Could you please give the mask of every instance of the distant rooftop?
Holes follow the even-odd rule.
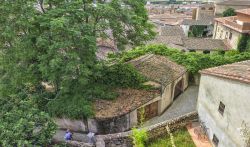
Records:
[[[170,44],[183,45],[182,36],[156,36],[154,40],[149,41],[147,44],[161,44],[168,45]]]
[[[161,35],[166,36],[185,36],[183,29],[179,26],[164,26],[166,27],[162,27],[161,30]]]
[[[236,0],[227,0],[229,1],[219,2],[215,4],[220,5],[235,6],[244,6],[249,5],[250,7],[250,1],[248,0],[238,0],[240,1]]]
[[[203,18],[205,19],[200,20],[186,19],[185,18],[181,24],[182,25],[190,25],[191,26],[196,25],[203,26],[212,25],[212,18],[207,19]]]
[[[210,50],[208,51],[214,50],[219,50],[217,49],[226,50],[228,49],[225,44],[223,40],[215,39],[197,38],[184,38],[183,40],[184,46],[186,49],[191,50]]]
[[[246,60],[248,61],[239,62],[231,64],[221,66],[207,69],[201,71],[200,73],[204,74],[211,75],[228,79],[240,81],[241,82],[250,84],[250,60]]]
[[[250,9],[239,9],[241,10],[236,10],[236,12],[248,15],[250,15]]]

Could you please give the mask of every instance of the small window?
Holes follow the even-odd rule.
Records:
[[[210,54],[210,51],[208,50],[203,51],[204,54]]]
[[[213,7],[210,7],[209,10],[213,10]]]
[[[202,7],[201,10],[205,10],[205,7]]]
[[[231,41],[232,37],[232,33],[230,32],[229,38]]]
[[[197,52],[195,50],[191,50],[188,52]]]
[[[219,113],[223,116],[225,108],[225,105],[221,102],[220,101],[218,112],[219,110]]]
[[[225,37],[227,40],[228,36],[228,32],[227,31]]]
[[[219,140],[215,134],[214,133],[212,141],[215,147],[218,147],[219,141]]]

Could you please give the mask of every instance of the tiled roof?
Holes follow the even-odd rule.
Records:
[[[200,73],[205,74],[211,75],[224,78],[235,80],[246,83],[250,84],[250,60],[246,60],[248,61],[239,62],[231,64],[221,66],[207,69],[201,71]]]
[[[156,36],[154,40],[149,41],[147,44],[162,44],[166,45],[170,44],[183,45],[182,36]]]
[[[183,29],[179,26],[164,26],[166,27],[162,27],[161,30],[161,35],[166,36],[184,36],[185,35]]]
[[[205,19],[198,20],[188,19],[184,19],[182,23],[180,24],[184,25],[188,25],[192,26],[193,25],[199,25],[203,26],[212,25],[212,18],[207,19],[203,18]],[[205,17],[204,15],[203,17]]]
[[[136,109],[145,104],[151,100],[161,95],[159,90],[147,90],[127,89],[119,89],[115,91],[120,95],[113,101],[107,100],[103,100],[99,99],[94,102],[95,117],[98,119],[105,119],[123,115],[128,113]]]
[[[183,39],[184,45],[185,48],[186,46],[186,49],[191,50],[215,50],[219,49],[226,50],[228,49],[223,40],[215,39],[198,38],[185,38]]]
[[[221,5],[236,6],[244,6],[249,5],[250,7],[250,1],[248,0],[227,0],[229,1],[225,1],[216,3],[216,5]]]
[[[148,54],[127,62],[133,65],[137,70],[149,80],[155,82],[162,84],[164,86],[165,86],[174,81],[181,76],[186,72],[186,70],[183,66],[179,65],[176,63],[167,58],[168,57],[158,55]]]
[[[248,15],[250,15],[250,8],[248,9],[244,9],[236,10],[236,12]]]

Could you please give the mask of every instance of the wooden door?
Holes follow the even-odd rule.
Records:
[[[143,108],[142,107],[139,111],[138,109],[137,117],[139,122],[141,119],[140,117],[143,115],[141,114],[143,110],[141,109],[144,109],[144,113],[143,116],[145,121],[150,119],[158,115],[158,101],[152,103],[151,104],[147,105]]]
[[[174,92],[174,99],[178,97],[182,92],[183,88],[183,80],[181,80],[176,84]]]

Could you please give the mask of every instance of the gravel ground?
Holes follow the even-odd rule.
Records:
[[[163,114],[152,119],[146,122],[145,122],[144,126],[148,126],[156,124],[164,121],[173,119],[177,117],[181,116],[194,111],[196,110],[197,101],[198,95],[198,91],[199,87],[197,86],[189,86],[186,91],[179,96],[173,103]]]

